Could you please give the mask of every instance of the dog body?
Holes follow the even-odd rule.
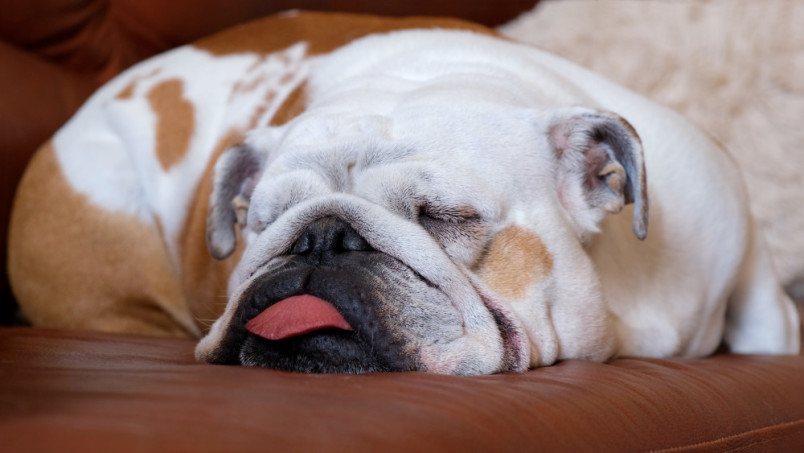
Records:
[[[723,341],[735,352],[792,353],[799,351],[798,318],[772,270],[765,247],[750,214],[737,167],[724,151],[677,115],[557,57],[495,37],[489,31],[457,21],[399,20],[303,13],[270,18],[167,53],[137,65],[102,88],[33,160],[20,188],[11,227],[10,274],[24,313],[36,324],[143,333],[203,336],[196,353],[202,360],[308,371],[422,370],[456,374],[480,374],[548,365],[568,357],[602,361],[618,356],[710,355]],[[300,297],[314,306],[307,315]],[[216,320],[207,333],[203,320]]]

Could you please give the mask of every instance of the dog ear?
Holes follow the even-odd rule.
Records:
[[[548,130],[548,139],[556,155],[558,167],[557,172],[559,196],[562,203],[572,216],[582,235],[598,231],[598,224],[606,214],[617,213],[627,204],[634,203],[633,231],[640,240],[644,240],[647,234],[648,222],[648,204],[645,169],[642,145],[636,131],[626,120],[613,113],[576,107],[556,110]]]
[[[209,251],[213,257],[219,260],[225,259],[234,252],[236,243],[235,222],[242,228],[246,226],[247,210],[251,196],[262,172],[266,156],[247,145],[237,145],[224,152],[218,159],[214,167],[213,188],[210,196],[207,217],[207,244]]]

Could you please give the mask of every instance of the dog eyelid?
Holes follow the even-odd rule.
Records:
[[[468,205],[452,206],[442,204],[425,202],[417,206],[417,219],[426,219],[457,224],[483,220],[480,214],[474,207]]]

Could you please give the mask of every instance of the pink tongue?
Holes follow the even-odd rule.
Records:
[[[335,328],[349,331],[353,330],[349,324],[333,306],[328,302],[310,295],[300,295],[285,299],[274,304],[246,323],[246,329],[256,335],[271,340],[278,340],[301,335],[317,330],[327,328]]]

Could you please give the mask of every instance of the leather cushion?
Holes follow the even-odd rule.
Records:
[[[696,451],[750,450],[794,451],[804,445],[804,356],[773,357],[720,355],[707,359],[619,359],[607,365],[574,360],[524,373],[465,378],[417,373],[353,375],[306,375],[243,367],[220,366],[196,363],[192,357],[193,341],[159,339],[26,328],[0,328],[0,437],[12,451],[248,451],[497,451],[627,451],[677,448]]]

